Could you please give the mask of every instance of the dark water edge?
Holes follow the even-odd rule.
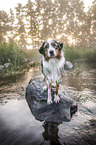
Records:
[[[70,96],[78,105],[78,110],[73,116],[71,120],[67,122],[63,122],[59,124],[55,124],[46,122],[40,122],[40,121],[35,119],[35,118],[30,111],[30,110],[25,99],[25,94],[26,88],[30,79],[35,77],[36,76],[40,75],[40,69],[41,68],[37,67],[34,69],[30,69],[30,71],[24,74],[19,77],[12,78],[12,81],[10,78],[7,80],[2,80],[4,83],[0,87],[0,145],[51,145],[55,144],[60,145],[96,145],[96,68],[93,64],[80,63],[78,66],[78,63],[74,66],[74,70],[70,71],[71,72],[66,72],[62,81],[62,85],[70,95]],[[80,68],[81,64],[82,64],[82,71],[77,77],[76,75],[76,71],[77,67]]]

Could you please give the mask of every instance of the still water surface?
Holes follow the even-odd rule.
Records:
[[[78,110],[73,116],[70,122],[63,122],[60,124],[54,124],[43,122],[45,121],[41,122],[40,121],[35,119],[35,118],[30,111],[30,110],[25,99],[25,94],[26,88],[30,79],[35,77],[41,74],[40,69],[40,67],[31,68],[29,71],[24,74],[18,76],[2,79],[0,81],[0,145],[50,145],[56,144],[61,145],[59,144],[66,145],[84,145],[96,145],[96,67],[95,65],[82,62],[78,65],[74,63],[74,69],[71,71],[66,71],[64,75],[64,77],[62,81],[62,84],[65,90],[69,93],[71,98],[78,104]],[[81,69],[81,65],[82,65],[82,69],[80,73],[77,75],[78,68]]]

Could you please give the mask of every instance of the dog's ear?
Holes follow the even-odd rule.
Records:
[[[62,50],[63,46],[63,43],[58,42],[55,40],[53,40],[54,42],[58,44],[59,50]]]
[[[44,54],[44,48],[41,46],[39,50],[39,51],[43,56]]]
[[[63,46],[63,43],[59,43],[61,42],[57,43],[59,44],[59,50],[62,50]]]
[[[63,48],[63,43],[60,43],[60,47]]]
[[[41,47],[40,47],[39,51],[43,56],[44,54],[44,47],[45,41]]]

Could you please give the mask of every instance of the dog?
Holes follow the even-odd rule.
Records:
[[[52,103],[51,88],[52,84],[54,86],[55,84],[56,89],[55,91],[54,102],[57,103],[59,102],[60,98],[58,95],[59,85],[60,81],[63,76],[64,70],[65,58],[63,54],[62,47],[63,49],[63,43],[58,42],[55,40],[48,40],[50,41],[45,41],[41,47],[40,47],[39,51],[42,55],[42,59],[41,64],[42,68],[42,72],[44,76],[44,90],[46,90],[48,86],[48,95],[47,104],[51,105],[50,104]]]

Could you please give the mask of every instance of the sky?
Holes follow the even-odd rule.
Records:
[[[0,10],[3,10],[7,12],[8,14],[10,9],[10,8],[14,10],[15,6],[16,7],[18,3],[22,3],[20,4],[25,5],[26,4],[28,0],[0,0]],[[91,3],[95,0],[82,0],[84,1],[85,11],[87,12],[88,11],[88,7],[89,7],[93,4]],[[33,1],[35,0],[31,0]]]

